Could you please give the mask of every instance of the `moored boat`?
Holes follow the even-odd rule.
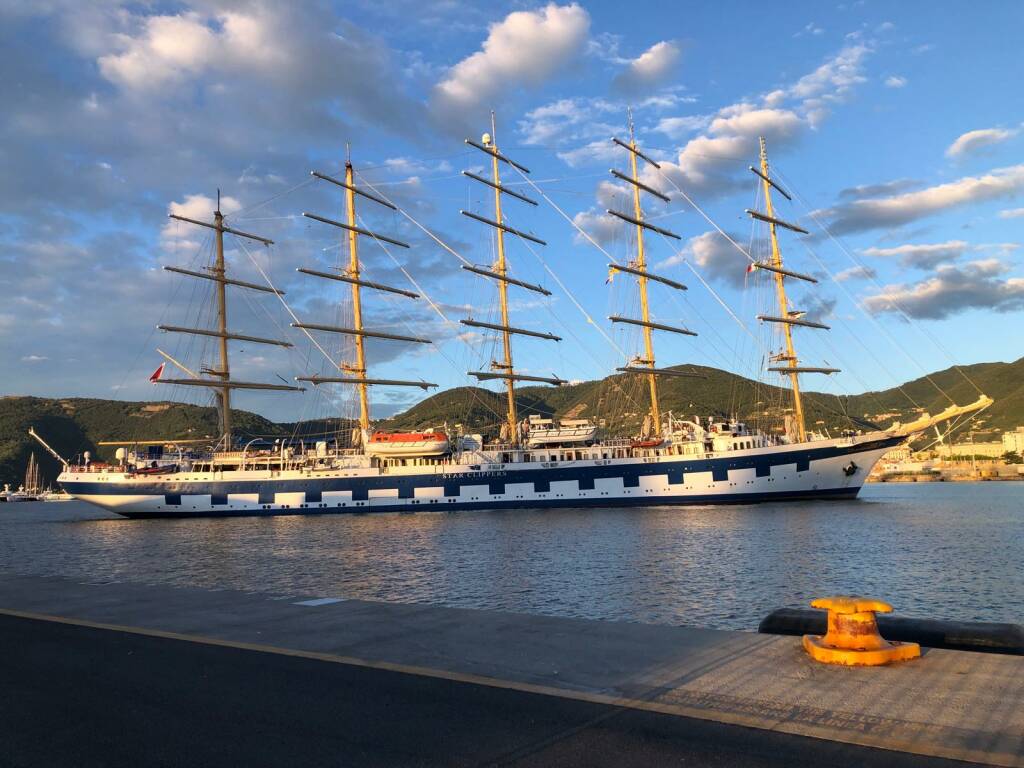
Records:
[[[781,350],[771,356],[767,372],[779,374],[789,383],[785,426],[771,434],[733,418],[675,419],[659,403],[659,380],[692,378],[695,373],[656,363],[654,331],[692,338],[696,332],[652,318],[647,289],[683,291],[687,286],[650,270],[644,244],[645,232],[679,240],[679,235],[649,222],[641,205],[641,192],[668,201],[668,196],[640,177],[639,162],[658,170],[659,165],[639,148],[630,121],[628,141],[612,139],[628,162],[628,173],[612,171],[631,190],[632,210],[607,212],[631,230],[635,250],[608,268],[635,279],[640,317],[610,316],[611,323],[640,329],[643,349],[616,370],[644,390],[643,425],[634,435],[603,438],[590,420],[529,415],[522,420],[515,389],[520,382],[561,387],[566,379],[527,373],[513,362],[513,339],[521,335],[558,343],[556,334],[511,324],[509,289],[552,295],[545,287],[512,276],[506,253],[505,236],[545,245],[539,237],[507,225],[501,201],[538,202],[502,184],[500,169],[508,166],[528,180],[529,170],[497,149],[493,119],[490,134],[466,143],[488,157],[489,178],[467,170],[464,175],[494,191],[493,213],[460,212],[492,230],[496,261],[486,266],[464,263],[461,268],[496,284],[498,307],[492,322],[469,318],[459,321],[475,332],[497,334],[499,353],[486,370],[467,372],[479,382],[498,382],[504,390],[505,406],[497,436],[425,431],[392,432],[372,429],[369,392],[376,387],[434,388],[431,382],[380,378],[369,373],[366,341],[430,345],[433,340],[364,327],[361,291],[382,292],[417,300],[420,293],[364,279],[358,238],[405,248],[408,244],[357,225],[356,198],[413,216],[366,182],[359,185],[350,159],[343,180],[314,170],[314,177],[345,191],[345,222],[310,213],[305,217],[339,229],[348,248],[347,263],[332,272],[298,268],[308,276],[344,283],[351,296],[345,326],[297,321],[290,325],[299,331],[335,334],[352,340],[350,357],[324,371],[295,376],[296,385],[241,381],[230,376],[229,341],[291,347],[290,340],[262,338],[227,330],[227,287],[283,295],[273,284],[261,285],[238,280],[226,271],[223,235],[271,245],[273,241],[226,225],[218,203],[212,222],[171,216],[215,232],[214,264],[204,272],[168,267],[172,272],[214,283],[217,328],[160,325],[164,331],[217,338],[219,361],[194,371],[163,353],[187,378],[163,378],[163,365],[152,378],[156,384],[206,388],[214,393],[220,414],[220,435],[215,444],[190,451],[188,460],[152,459],[135,449],[119,450],[115,465],[68,464],[58,481],[72,495],[128,517],[325,513],[329,512],[669,504],[748,503],[786,499],[855,498],[873,466],[885,452],[935,424],[988,407],[988,397],[904,424],[847,431],[837,437],[807,427],[800,376],[838,373],[832,366],[804,364],[797,355],[793,331],[799,329],[829,330],[788,305],[787,281],[817,281],[784,265],[776,228],[807,232],[775,215],[771,191],[786,194],[770,173],[764,140],[755,174],[766,210],[747,211],[754,221],[767,226],[770,257],[750,260],[749,273],[769,281],[779,306],[757,318],[777,329]],[[237,390],[304,391],[304,385],[353,387],[359,401],[354,443],[322,439],[312,447],[300,441],[249,452],[249,443],[241,449],[231,421],[231,394]]]

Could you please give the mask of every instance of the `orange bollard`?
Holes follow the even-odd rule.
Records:
[[[810,656],[819,662],[855,666],[874,666],[918,658],[920,654],[920,646],[916,643],[889,642],[880,636],[875,614],[892,612],[892,606],[882,601],[852,596],[834,596],[812,600],[811,607],[828,610],[828,627],[826,636],[803,635],[803,646]]]

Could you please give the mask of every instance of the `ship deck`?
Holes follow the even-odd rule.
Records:
[[[817,762],[868,765],[943,765],[957,759],[1009,766],[1024,766],[1024,658],[929,649],[921,660],[883,668],[856,669],[818,665],[804,655],[797,638],[690,628],[524,615],[420,605],[350,601],[322,595],[275,595],[118,583],[79,583],[60,578],[0,575],[0,621],[9,714],[0,719],[0,758],[9,763],[208,764],[230,759],[248,764],[537,764],[632,765],[703,762],[725,765],[787,765]]]

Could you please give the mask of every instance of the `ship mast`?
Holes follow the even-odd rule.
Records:
[[[226,287],[223,281],[215,282],[219,339],[220,368],[216,374],[226,381],[230,381],[230,371],[227,332],[227,312]],[[223,217],[220,207],[220,190],[218,189],[217,209],[214,214],[216,230],[216,253],[213,274],[223,278],[226,272],[225,268],[223,234]],[[224,387],[219,392],[222,421],[222,430],[225,441],[225,450],[229,449],[231,444],[230,387]]]
[[[777,226],[802,234],[809,234],[807,230],[777,218],[775,214],[771,194],[773,188],[786,198],[791,199],[788,193],[770,176],[765,137],[759,137],[760,169],[749,168],[761,180],[765,199],[765,213],[749,210],[746,211],[752,218],[765,222],[769,225],[771,251],[771,260],[767,263],[755,263],[754,267],[772,272],[774,276],[779,312],[779,316],[758,315],[760,321],[782,324],[785,349],[783,353],[772,356],[772,362],[786,362],[785,366],[771,367],[767,370],[788,375],[791,389],[797,442],[807,441],[806,420],[800,388],[799,377],[800,373],[837,373],[840,369],[801,366],[795,350],[792,329],[797,326],[828,330],[829,326],[803,319],[804,311],[790,310],[786,291],[785,280],[791,278],[817,283],[813,277],[788,270],[784,266],[777,235]]]
[[[505,359],[501,366],[504,371],[512,372],[512,333],[509,329],[509,285],[501,279],[498,283],[498,296],[502,309],[502,348],[505,353]],[[516,426],[519,422],[515,410],[515,380],[510,378],[505,380],[506,406],[506,421],[508,425],[509,439],[515,442]],[[490,171],[495,187],[495,221],[502,224],[502,183],[501,172],[498,167],[498,158],[492,154],[490,158]],[[495,270],[504,278],[508,273],[508,265],[505,259],[505,230],[500,226],[495,230],[498,237],[498,263]],[[497,141],[495,114],[493,111],[490,115],[490,141]],[[499,148],[495,143],[495,152]]]
[[[493,189],[494,195],[494,220],[463,210],[461,214],[492,227],[496,230],[497,248],[497,261],[488,269],[467,265],[463,269],[498,281],[501,323],[496,324],[466,319],[459,321],[464,325],[500,332],[502,336],[503,360],[491,362],[491,371],[467,372],[481,381],[502,380],[506,383],[506,425],[503,431],[507,431],[509,443],[518,445],[518,420],[515,399],[515,381],[524,381],[561,385],[566,382],[558,377],[542,377],[517,373],[513,368],[512,335],[522,335],[556,341],[562,340],[556,335],[511,326],[508,302],[508,286],[513,285],[549,296],[550,292],[542,287],[509,276],[504,237],[505,233],[545,246],[546,241],[506,225],[502,211],[501,196],[505,194],[534,206],[537,202],[503,185],[501,181],[499,161],[507,164],[523,173],[529,173],[528,169],[501,153],[497,148],[495,113],[491,111],[491,133],[484,134],[481,144],[466,138],[465,143],[491,156],[491,180],[465,170],[462,174]]]
[[[157,379],[155,383],[191,386],[204,386],[216,389],[221,419],[222,440],[227,451],[232,446],[231,401],[230,393],[234,389],[293,391],[303,391],[301,387],[231,380],[228,341],[235,340],[286,347],[293,346],[290,342],[244,335],[228,331],[226,286],[230,285],[280,295],[285,293],[274,288],[232,279],[227,274],[224,253],[224,233],[256,241],[268,246],[273,244],[272,240],[225,226],[224,217],[220,209],[220,193],[219,189],[213,223],[196,220],[175,214],[169,214],[169,218],[215,230],[215,265],[205,273],[165,265],[165,270],[191,277],[213,281],[216,285],[217,330],[160,325],[159,329],[163,331],[218,338],[219,366],[214,368],[204,367],[202,372],[215,378],[209,379],[198,377],[187,379]]]
[[[306,212],[302,216],[345,230],[347,236],[349,257],[347,270],[331,273],[302,268],[297,271],[313,276],[347,283],[351,289],[352,328],[299,322],[291,323],[292,327],[350,336],[354,337],[355,363],[340,362],[337,367],[346,375],[340,376],[301,376],[296,379],[315,384],[337,383],[356,385],[359,397],[359,416],[360,432],[364,440],[369,431],[371,422],[370,414],[369,387],[375,385],[420,387],[425,390],[438,385],[429,382],[368,378],[367,373],[365,338],[371,338],[428,344],[433,342],[428,339],[369,330],[364,327],[361,288],[366,288],[417,299],[419,294],[363,279],[358,243],[358,236],[368,237],[381,244],[386,243],[403,248],[410,248],[406,243],[365,229],[357,225],[356,197],[361,197],[391,210],[398,210],[393,204],[355,185],[355,174],[350,155],[347,151],[344,181],[314,170],[310,175],[345,189],[345,223]]]
[[[355,229],[355,201],[353,169],[350,159],[348,157],[345,169],[347,222],[350,228],[348,232],[349,256],[349,275],[358,281],[360,274],[360,267],[358,254],[357,235]],[[369,415],[368,386],[365,380],[357,383],[360,406],[360,428],[368,431],[370,422]],[[360,285],[352,282],[351,289],[354,330],[363,331]],[[364,337],[358,333],[354,335],[356,357],[356,370],[365,377],[366,370]]]
[[[627,176],[613,169],[609,171],[614,177],[633,186],[633,216],[612,209],[606,212],[636,227],[636,258],[629,266],[609,265],[609,269],[631,273],[636,277],[639,291],[641,315],[639,319],[614,316],[608,318],[613,322],[642,326],[645,352],[644,358],[635,358],[629,365],[616,369],[623,372],[643,374],[648,380],[650,399],[650,418],[652,434],[659,438],[662,432],[658,394],[657,377],[661,375],[678,376],[691,376],[685,372],[657,368],[653,342],[653,329],[693,336],[698,334],[685,329],[651,321],[648,293],[648,282],[652,280],[680,290],[686,290],[686,286],[648,272],[644,239],[644,231],[649,230],[676,240],[681,240],[679,235],[644,221],[644,214],[641,204],[640,192],[644,191],[668,203],[669,197],[639,180],[638,158],[659,169],[659,164],[640,151],[637,144],[631,110],[628,114],[629,132],[629,143],[613,138],[614,143],[629,151],[631,174]]]

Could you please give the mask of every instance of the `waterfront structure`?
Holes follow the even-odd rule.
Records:
[[[171,216],[216,232],[215,261],[206,273],[168,266],[172,272],[215,283],[216,329],[160,325],[166,331],[217,338],[219,363],[197,373],[165,354],[188,378],[164,379],[160,368],[153,378],[158,383],[213,389],[220,407],[222,433],[214,450],[147,459],[130,445],[119,448],[117,464],[68,467],[58,478],[72,495],[128,517],[273,514],[450,509],[759,502],[768,500],[849,498],[856,496],[875,463],[886,452],[936,424],[986,407],[993,401],[983,395],[975,402],[885,428],[833,437],[807,428],[800,377],[838,372],[834,367],[806,364],[797,355],[794,329],[829,330],[789,304],[788,281],[816,284],[817,278],[792,270],[784,263],[777,230],[807,231],[776,216],[772,193],[791,197],[771,173],[765,141],[761,140],[758,166],[751,166],[765,210],[747,209],[750,219],[767,226],[770,252],[766,259],[750,258],[749,274],[770,280],[778,306],[756,318],[779,331],[780,351],[770,356],[768,368],[788,382],[791,407],[784,435],[767,434],[734,418],[680,419],[660,408],[658,381],[664,377],[687,377],[695,374],[656,365],[654,331],[695,338],[690,329],[653,320],[649,305],[648,287],[685,292],[687,286],[649,270],[644,238],[648,233],[679,241],[681,236],[648,221],[641,203],[641,192],[667,202],[670,197],[640,176],[641,162],[657,176],[661,166],[638,146],[631,119],[628,140],[611,139],[624,152],[629,172],[611,171],[631,192],[632,212],[608,210],[608,215],[632,228],[635,250],[627,261],[609,263],[610,276],[619,272],[635,278],[641,316],[612,315],[610,322],[641,328],[643,349],[616,370],[645,383],[647,413],[639,433],[627,439],[605,439],[581,418],[554,423],[519,418],[515,393],[518,381],[561,386],[565,379],[527,374],[513,364],[513,337],[524,336],[559,342],[556,335],[513,325],[508,298],[510,287],[550,296],[548,289],[513,277],[506,251],[505,236],[545,246],[543,239],[508,224],[501,205],[507,197],[537,207],[536,201],[502,183],[501,168],[510,168],[528,180],[529,169],[500,151],[493,116],[490,133],[468,144],[488,157],[490,178],[465,170],[466,177],[493,190],[493,217],[470,211],[460,213],[494,230],[497,261],[487,266],[464,264],[463,269],[496,283],[500,323],[464,318],[462,325],[501,335],[501,355],[487,370],[468,373],[480,381],[504,384],[506,407],[498,437],[440,431],[401,433],[373,431],[368,395],[373,387],[435,387],[431,382],[388,379],[370,376],[364,344],[367,340],[431,343],[428,339],[384,333],[363,327],[360,289],[383,291],[417,300],[417,293],[363,279],[357,239],[406,248],[408,244],[357,225],[356,196],[399,211],[395,202],[357,182],[351,159],[346,160],[344,181],[314,170],[313,176],[346,191],[346,222],[307,212],[304,216],[342,230],[348,245],[348,265],[333,273],[300,268],[305,274],[346,283],[351,291],[351,326],[335,326],[295,321],[292,327],[354,338],[354,359],[332,360],[332,373],[296,376],[300,385],[356,387],[359,401],[359,424],[348,445],[340,439],[251,451],[236,444],[230,419],[230,395],[237,389],[303,391],[301,386],[238,381],[230,376],[229,340],[289,347],[288,341],[255,337],[228,330],[226,287],[283,294],[273,286],[243,282],[228,275],[224,261],[224,233],[270,246],[271,240],[226,226],[218,204],[213,223]]]
[[[1014,430],[1004,432],[1002,436],[1002,446],[1005,453],[1015,453],[1019,456],[1024,456],[1024,426],[1017,426]]]
[[[1015,452],[1019,454],[1024,445],[1024,429],[1018,427],[1018,431],[1005,433],[1000,440],[977,441],[971,440],[941,446],[940,455],[949,458],[979,456],[994,458],[1002,457],[1006,453]]]

